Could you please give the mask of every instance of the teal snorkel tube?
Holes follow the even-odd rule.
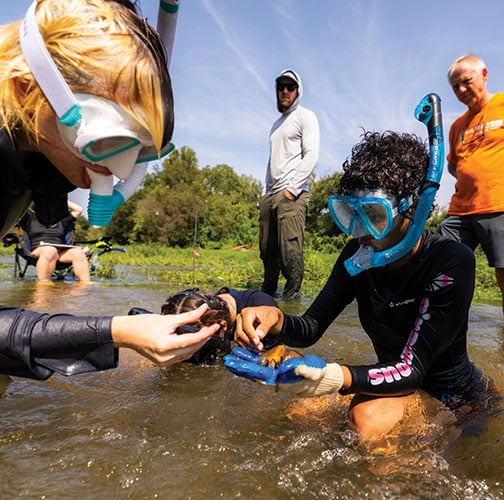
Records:
[[[441,101],[437,94],[432,93],[425,96],[415,108],[415,118],[425,124],[429,135],[429,149],[430,157],[428,171],[424,183],[420,189],[417,205],[410,225],[404,238],[395,245],[380,252],[374,252],[370,246],[361,246],[355,254],[344,262],[345,267],[350,275],[354,276],[370,268],[381,267],[396,261],[409,253],[420,237],[430,213],[435,196],[439,188],[443,170],[444,144],[442,124]]]

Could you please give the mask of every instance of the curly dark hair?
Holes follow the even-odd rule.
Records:
[[[198,288],[192,288],[175,294],[167,298],[161,307],[161,315],[173,314],[177,314],[194,310],[206,303],[209,307],[209,309],[194,326],[199,328],[216,323],[220,323],[225,320],[228,326],[226,332],[218,332],[206,343],[204,347],[194,354],[188,361],[197,364],[211,364],[216,362],[218,358],[231,351],[231,342],[234,336],[235,323],[232,319],[227,303],[218,297],[218,295],[203,291]]]
[[[427,143],[415,135],[406,133],[401,134],[391,131],[387,131],[383,133],[364,131],[361,142],[353,146],[351,157],[342,164],[344,173],[336,190],[339,195],[348,195],[357,189],[380,189],[395,196],[399,199],[413,195],[416,201],[416,191],[423,185],[429,166],[429,154]]]

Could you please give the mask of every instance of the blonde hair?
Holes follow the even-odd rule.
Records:
[[[73,92],[90,93],[99,93],[116,102],[131,114],[150,134],[158,151],[170,140],[173,130],[173,97],[163,46],[155,32],[136,12],[130,0],[37,0],[36,18],[42,37],[56,65]],[[38,119],[49,110],[50,106],[34,78],[22,54],[19,39],[20,20],[11,24],[0,27],[0,117],[5,128],[12,135],[16,129],[21,129],[29,140],[37,142],[40,135]]]
[[[466,62],[470,64],[475,71],[479,71],[485,69],[486,65],[483,59],[479,55],[471,53],[467,53],[457,58],[450,66],[448,70],[448,80],[452,80],[451,79],[453,72],[457,69],[460,64]]]

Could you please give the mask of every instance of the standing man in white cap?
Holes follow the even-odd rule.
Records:
[[[269,135],[270,153],[266,175],[266,193],[260,204],[260,253],[264,268],[264,276],[262,291],[273,296],[276,292],[280,270],[286,281],[283,292],[283,297],[285,301],[299,299],[304,272],[303,245],[306,214],[309,201],[309,181],[319,157],[320,134],[318,120],[314,113],[300,105],[303,89],[300,76],[293,69],[285,69],[276,79],[277,109],[282,115],[273,125]]]

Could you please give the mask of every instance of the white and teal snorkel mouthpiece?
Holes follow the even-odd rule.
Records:
[[[114,179],[112,175],[106,176],[98,173],[88,168],[86,169],[91,180],[91,184],[87,210],[89,223],[93,226],[100,227],[107,226],[110,222],[115,212],[136,190],[140,185],[146,173],[148,163],[141,163],[136,164],[128,178],[124,181],[120,181],[113,185]]]
[[[395,245],[382,251],[374,252],[372,248],[366,245],[362,245],[355,254],[344,262],[345,267],[350,275],[354,276],[367,269],[384,266],[398,260],[410,252],[418,240],[423,230],[439,187],[443,170],[444,150],[444,144],[442,124],[441,100],[437,94],[433,93],[427,95],[420,101],[415,110],[415,117],[427,127],[429,135],[429,166],[425,180],[419,191],[419,196],[416,208],[410,225],[406,234],[402,240]]]
[[[93,226],[100,227],[108,225],[116,209],[121,205],[113,202],[113,185],[114,179],[112,175],[105,176],[90,169],[86,168],[91,181],[90,191],[87,210],[89,223]]]

